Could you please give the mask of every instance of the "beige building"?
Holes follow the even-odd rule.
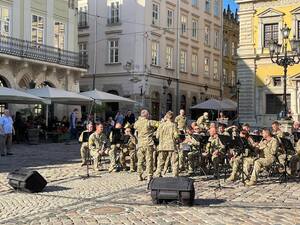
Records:
[[[89,67],[88,74],[81,79],[80,86],[82,92],[93,88],[93,74],[95,74],[95,85],[97,89],[127,97],[137,100],[136,109],[143,107],[149,108],[154,118],[158,118],[160,114],[170,110],[176,111],[180,108],[186,109],[188,113],[191,106],[208,98],[220,96],[220,76],[222,69],[221,39],[222,35],[222,0],[194,0],[190,1],[184,0],[141,0],[137,1],[103,0],[98,1],[92,0],[79,0],[79,44],[82,55],[88,54],[88,61]],[[110,104],[108,111],[125,110],[131,106]]]
[[[237,78],[236,80],[237,62],[237,49],[239,41],[239,23],[238,19],[237,12],[232,12],[228,4],[228,8],[223,10],[223,69],[224,97],[237,101],[237,91],[236,86]]]
[[[76,1],[58,0],[0,0],[0,85],[20,89],[25,89],[47,85],[77,92],[79,91],[79,78],[86,72],[85,65],[79,63],[78,45],[76,5]],[[68,108],[61,105],[56,105],[51,108],[52,115],[57,115],[59,119],[64,115],[68,115]],[[9,107],[12,111],[34,106],[23,106],[0,104],[1,111],[5,107]],[[41,105],[36,105],[35,112],[36,115],[43,113]]]

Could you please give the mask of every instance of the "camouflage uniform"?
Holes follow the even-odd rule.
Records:
[[[126,168],[126,156],[129,155],[130,157],[130,171],[133,172],[135,171],[136,165],[136,147],[137,141],[136,137],[132,135],[127,143],[123,145],[120,154],[120,162],[122,167],[125,168]]]
[[[156,136],[159,140],[158,151],[159,152],[158,159],[156,174],[157,176],[161,176],[161,173],[164,167],[166,159],[170,152],[172,153],[171,160],[172,170],[173,176],[178,176],[178,153],[176,145],[176,139],[178,139],[178,129],[176,128],[176,124],[170,121],[165,121],[167,122],[162,123],[158,128]]]
[[[199,152],[198,149],[200,146],[200,142],[196,140],[193,136],[188,134],[187,137],[191,139],[191,141],[186,144],[190,145],[191,151],[187,153],[188,163],[188,173],[191,174],[195,172],[196,164],[197,166],[196,159],[197,161],[197,156],[199,156]]]
[[[259,154],[260,154],[260,158],[254,161],[254,165],[252,173],[250,180],[251,181],[246,183],[249,185],[252,185],[256,183],[259,172],[261,172],[262,169],[271,165],[275,161],[275,157],[278,149],[278,140],[275,138],[271,138],[271,140],[270,141],[264,140],[260,142],[258,147],[260,151]]]
[[[210,123],[209,119],[204,117],[205,116],[201,116],[197,119],[196,123],[200,128],[208,130],[206,129],[209,129]]]
[[[116,171],[117,167],[117,153],[120,153],[121,155],[122,149],[122,144],[124,143],[113,143],[113,130],[114,130],[113,128],[109,136],[110,144],[111,142],[111,147],[108,154],[109,154],[110,160],[109,172]],[[115,129],[118,130],[120,129]]]
[[[240,155],[235,157],[231,159],[232,171],[231,176],[226,180],[231,181],[235,180],[238,173],[239,166],[243,163],[243,172],[246,176],[246,179],[249,175],[249,171],[250,167],[253,163],[254,158],[255,154],[254,150],[251,149],[252,143],[250,140],[251,140],[251,138],[247,138],[249,139],[247,140],[249,148],[244,149],[244,152]]]
[[[104,155],[104,151],[103,153],[104,148],[110,148],[110,143],[105,134],[104,133],[98,134],[95,131],[94,133],[90,135],[88,144],[90,151],[92,158],[93,156],[94,164],[94,168],[95,170],[99,170],[101,165],[99,165],[100,160],[102,155]]]
[[[150,120],[143,117],[139,117],[137,121],[135,122],[134,127],[137,133],[138,145],[137,157],[138,159],[137,171],[139,175],[139,178],[142,179],[143,169],[144,163],[146,158],[146,167],[148,178],[149,179],[151,179],[153,175],[153,151],[154,145],[153,136],[154,128],[157,128],[160,122],[156,121]]]
[[[175,119],[174,123],[175,122],[176,123],[178,130],[180,130],[184,131],[186,128],[187,124],[187,120],[186,116],[178,115]],[[185,166],[184,165],[185,163],[184,162],[185,156],[183,150],[182,152],[182,148],[179,148],[178,152],[179,160],[179,169],[180,171],[184,169]],[[170,165],[169,164],[171,157],[167,157],[166,164],[166,165]]]
[[[208,143],[206,147],[206,152],[211,156],[211,160],[214,168],[215,176],[217,172],[218,174],[219,172],[219,165],[223,158],[225,153],[225,147],[221,142],[218,136],[214,137],[209,137]]]
[[[86,130],[82,132],[80,136],[78,141],[83,144],[81,144],[80,152],[82,163],[82,164],[86,164],[89,157],[89,150],[90,152],[88,142],[83,142],[83,137],[85,132],[90,133],[88,132],[90,131]]]
[[[174,122],[176,123],[178,130],[185,130],[186,128],[187,122],[187,118],[185,116],[179,115],[175,118],[175,121]]]

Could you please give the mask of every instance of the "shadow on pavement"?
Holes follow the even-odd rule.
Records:
[[[195,199],[194,201],[194,205],[199,206],[205,206],[216,205],[225,203],[227,201],[224,199]]]
[[[43,191],[43,192],[48,193],[60,191],[70,190],[71,188],[64,187],[62,186],[57,186],[54,185],[50,186],[46,186],[44,190]]]
[[[13,154],[15,155],[10,156],[0,157],[0,173],[5,172],[10,172],[20,168],[28,168],[33,169],[36,167],[40,167],[44,169],[48,167],[52,168],[52,166],[66,164],[72,164],[80,162],[80,144],[72,145],[66,145],[61,143],[59,144],[49,144],[29,145],[23,144],[13,145]]]

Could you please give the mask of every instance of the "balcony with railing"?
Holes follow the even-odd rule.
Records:
[[[86,60],[82,60],[81,56],[76,52],[69,51],[33,42],[15,38],[7,36],[0,35],[0,54],[5,54],[13,56],[35,60],[42,61],[50,63],[55,63],[61,65],[86,69],[87,67]]]
[[[79,12],[78,21],[78,27],[79,29],[88,28],[88,13],[83,11],[81,11]]]

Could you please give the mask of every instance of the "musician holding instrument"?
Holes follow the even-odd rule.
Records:
[[[183,143],[189,146],[189,151],[187,152],[188,168],[188,174],[189,176],[194,174],[195,172],[196,165],[197,161],[197,156],[199,156],[200,152],[199,153],[200,142],[198,137],[200,134],[200,128],[197,126],[195,126],[193,132],[191,133],[186,133],[186,137]]]
[[[94,170],[99,171],[100,171],[101,167],[100,162],[101,156],[105,155],[107,151],[110,147],[110,143],[105,134],[103,130],[104,130],[103,124],[101,123],[96,123],[96,131],[92,134],[90,136],[88,141],[88,145],[90,150],[91,156],[92,156],[94,160],[94,164],[93,166]]]
[[[213,165],[214,171],[214,175],[216,178],[219,174],[219,165],[223,158],[225,154],[225,147],[221,142],[221,141],[218,136],[217,129],[217,128],[212,126],[209,130],[210,137],[206,146],[206,152],[202,154],[204,158],[205,157],[210,158]]]
[[[93,124],[94,123],[90,122],[86,125],[86,130],[82,132],[79,138],[79,141],[81,144],[80,152],[81,156],[82,163],[81,166],[83,166],[87,164],[87,161],[89,157],[90,152],[89,148],[88,143],[89,136],[93,133]]]
[[[201,128],[207,130],[209,129],[210,125],[209,115],[208,112],[204,112],[202,116],[201,116],[197,119],[196,124]]]
[[[136,170],[136,148],[137,140],[135,136],[133,135],[130,127],[127,127],[126,129],[125,127],[124,142],[121,149],[120,158],[120,162],[123,169],[127,170],[126,164],[126,160],[125,159],[128,154],[130,157],[130,172],[135,172]]]
[[[123,131],[122,124],[117,122],[114,128],[113,127],[109,136],[110,144],[111,142],[111,147],[109,151],[110,163],[109,170],[107,171],[112,172],[117,172],[118,170],[117,166],[120,164],[117,161],[117,156],[118,152],[120,154],[122,150],[122,146],[124,142],[124,135]]]
[[[255,156],[254,145],[255,144],[253,140],[249,135],[249,134],[246,130],[242,130],[239,135],[241,139],[239,139],[243,142],[242,144],[242,148],[235,152],[232,158],[230,163],[232,166],[232,172],[229,178],[227,178],[227,181],[235,181],[237,178],[238,171],[241,166],[242,166],[242,172],[247,178],[248,174],[248,166],[246,162],[252,161],[253,162]]]
[[[262,169],[266,167],[271,166],[275,159],[278,149],[279,144],[277,138],[272,137],[270,130],[266,128],[264,128],[262,132],[263,139],[257,146],[256,144],[256,148],[259,154],[259,158],[258,159],[254,161],[254,166],[250,180],[246,182],[246,185],[249,186],[255,185],[257,181],[258,175],[262,170]]]

